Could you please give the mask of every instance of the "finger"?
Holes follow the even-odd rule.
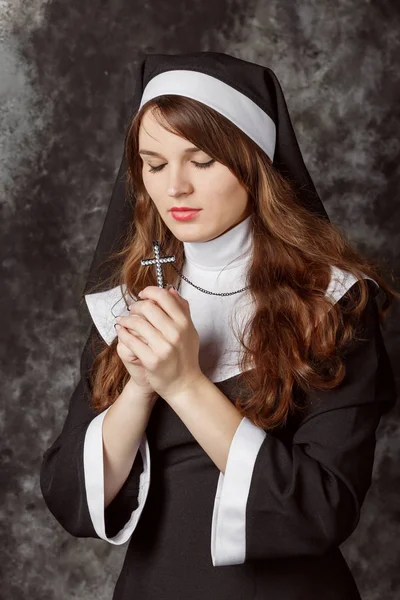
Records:
[[[135,363],[140,362],[140,360],[137,356],[133,355],[131,356],[127,359],[130,363]]]
[[[133,333],[140,334],[140,330],[137,327],[138,323],[140,323],[140,321],[145,321],[145,318],[137,314],[131,314],[133,315],[128,315],[122,318],[121,316],[119,323],[118,321],[118,323],[124,326],[128,331]]]
[[[130,308],[135,313],[129,316],[122,317],[120,323],[126,327],[131,328],[145,337],[150,346],[154,349],[165,340],[172,344],[176,338],[177,328],[183,329],[186,324],[187,318],[180,307],[180,318],[177,323],[171,319],[167,313],[154,300],[148,299],[144,299],[139,306],[136,304]],[[169,295],[172,302],[177,302],[167,290],[165,294]]]
[[[138,317],[138,315],[134,315],[131,317],[122,317],[120,323],[124,325],[127,323],[131,332],[148,345],[155,354],[157,354],[156,349],[162,349],[167,344],[167,340],[159,330],[153,327],[146,318]],[[172,323],[169,319],[170,325]]]
[[[150,348],[149,345],[142,341],[136,336],[128,331],[124,326],[118,324],[116,330],[118,338],[128,349],[131,352],[142,362],[143,366],[146,366],[146,362],[147,362],[153,358],[154,354]]]
[[[187,317],[187,318],[191,320],[191,314],[190,305],[188,301],[180,295],[180,294],[177,289],[172,288],[168,291],[173,294],[173,296],[179,303],[184,313]]]
[[[127,362],[134,363],[139,361],[138,357],[131,352],[122,342],[121,340],[118,340],[118,346],[116,347],[120,347],[119,346],[123,348],[123,350],[118,352],[119,355],[121,359],[125,362]]]
[[[118,344],[122,349],[123,355],[122,357],[120,352],[120,357],[124,360],[132,362],[139,359],[138,358],[138,357],[124,345],[120,339],[118,339]]]
[[[160,288],[156,286],[147,286],[141,293],[141,299],[147,299],[155,301],[160,308],[178,325],[182,325],[186,318],[184,307],[189,303],[176,292],[172,292],[164,288]],[[139,311],[142,307],[138,307]],[[145,315],[147,317],[146,312]]]

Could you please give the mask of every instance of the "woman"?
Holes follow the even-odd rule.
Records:
[[[376,430],[382,415],[394,405],[396,397],[392,372],[379,327],[396,293],[378,272],[378,267],[360,255],[329,220],[303,162],[280,86],[271,69],[219,53],[198,53],[187,55],[148,55],[138,71],[133,114],[126,136],[124,157],[88,281],[104,289],[84,295],[94,323],[81,359],[81,378],[73,394],[62,432],[43,456],[40,487],[50,511],[67,531],[76,537],[96,537],[117,545],[130,541],[113,600],[191,599],[246,600],[360,599],[358,589],[338,546],[355,530],[372,474]],[[198,209],[188,220],[177,220],[172,207]],[[174,282],[180,292],[164,287],[164,280]],[[129,203],[125,202],[125,167]],[[385,297],[378,308],[378,291]]]

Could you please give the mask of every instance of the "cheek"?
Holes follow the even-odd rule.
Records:
[[[149,195],[153,198],[157,198],[160,192],[160,184],[159,179],[146,172],[143,172],[142,175],[143,183]]]
[[[208,192],[212,192],[214,196],[218,196],[222,199],[225,198],[230,199],[233,197],[244,193],[244,189],[238,180],[225,166],[221,168],[217,168],[214,173],[210,174],[210,177],[207,181],[206,185],[208,189]]]

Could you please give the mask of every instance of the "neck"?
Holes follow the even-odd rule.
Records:
[[[252,247],[252,238],[250,228],[251,215],[234,227],[212,240],[203,242],[184,242],[184,250],[186,262],[197,267],[209,270],[220,270],[224,268],[228,269],[237,267],[248,260],[249,253]]]

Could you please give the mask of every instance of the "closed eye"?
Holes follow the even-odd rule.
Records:
[[[194,161],[190,161],[195,165],[196,168],[203,169],[210,167],[214,162],[215,164],[215,159],[211,159],[209,162],[205,163],[198,163]],[[161,171],[162,169],[165,165],[164,164],[156,167],[148,166],[150,167],[149,172],[153,173]]]

